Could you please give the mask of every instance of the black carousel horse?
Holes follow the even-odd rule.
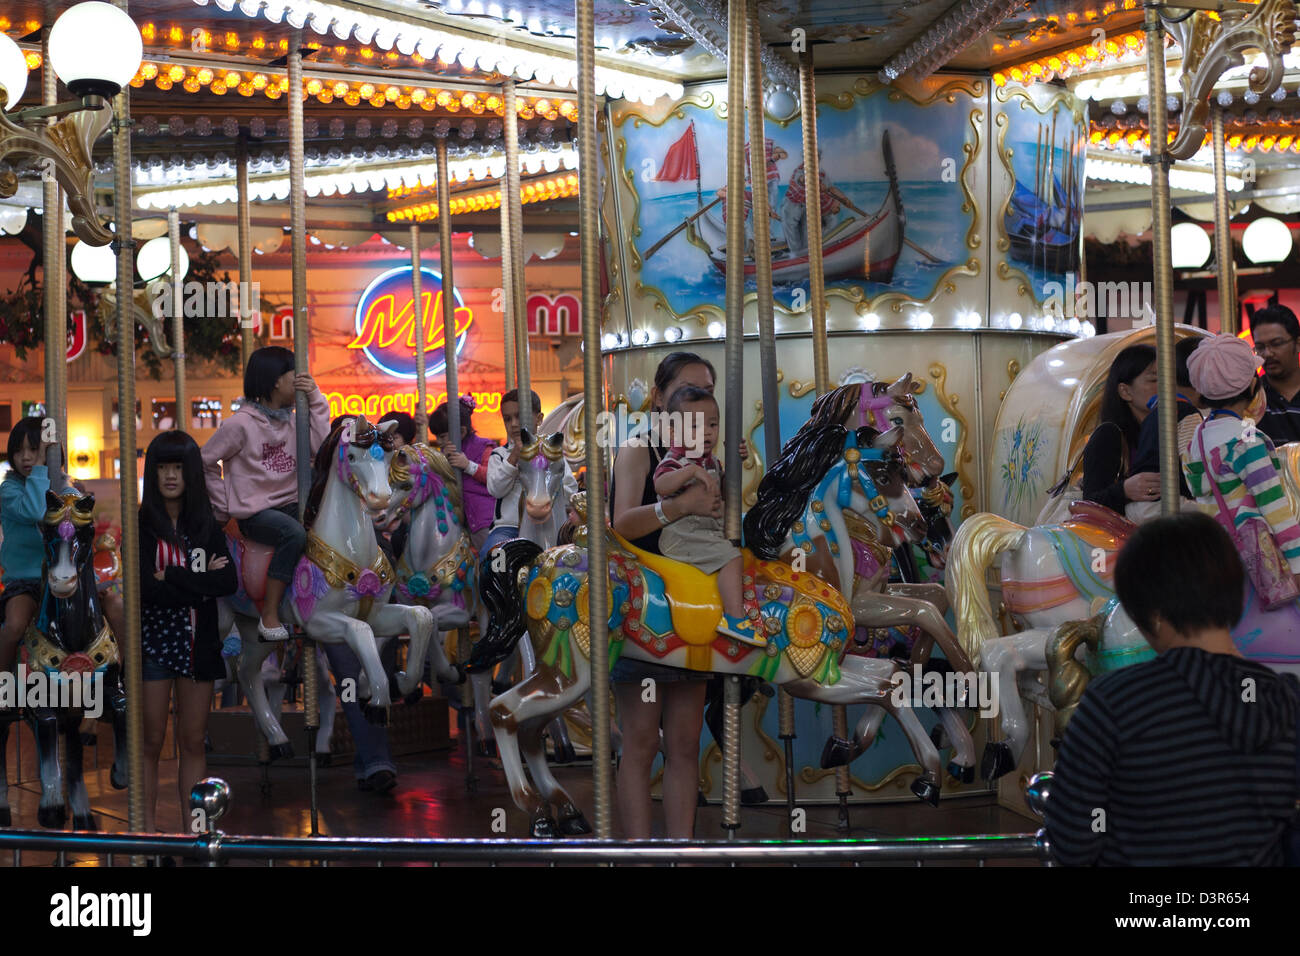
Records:
[[[74,830],[97,830],[83,778],[84,743],[79,728],[86,715],[112,720],[116,753],[109,780],[116,790],[127,787],[126,708],[117,645],[103,612],[94,564],[94,495],[65,494],[61,496],[47,492],[47,511],[42,524],[45,551],[42,594],[36,618],[26,634],[27,671],[46,674],[44,700],[22,708],[36,740],[42,790],[37,819],[43,827],[63,828],[70,803]],[[0,720],[0,781],[9,724]],[[0,790],[0,825],[11,825],[9,809]],[[59,733],[63,734],[67,762],[66,775],[59,754]]]

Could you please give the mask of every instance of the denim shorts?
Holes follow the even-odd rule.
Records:
[[[690,671],[621,656],[610,671],[610,683],[639,683],[643,680],[649,678],[659,682],[672,682],[706,680],[713,676],[709,673]]]
[[[157,663],[149,655],[143,655],[141,662],[142,681],[152,681],[184,679],[188,676],[169,669]]]

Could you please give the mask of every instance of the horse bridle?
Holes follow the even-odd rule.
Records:
[[[379,429],[362,418],[353,419],[354,425],[349,441],[347,431],[340,435],[337,456],[337,475],[352,491],[359,499],[364,497],[358,480],[352,468],[348,455],[348,449],[355,443],[360,447],[366,447],[362,442],[368,438],[371,442],[368,447],[368,452],[371,458],[378,461],[383,459],[385,451],[382,440],[383,436]]]

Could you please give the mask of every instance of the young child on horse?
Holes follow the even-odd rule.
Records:
[[[36,612],[43,586],[42,575],[44,544],[41,526],[47,508],[46,492],[58,488],[63,493],[75,491],[65,475],[57,475],[52,483],[46,464],[47,451],[52,444],[41,439],[43,419],[26,416],[14,426],[8,439],[7,459],[12,469],[0,484],[0,527],[3,531],[3,540],[0,544],[0,565],[3,569],[3,592],[0,596],[5,621],[0,633],[0,673],[14,668],[17,650]]]
[[[310,410],[310,442],[317,449],[328,435],[328,403],[309,375],[295,376],[294,354],[286,348],[272,346],[256,350],[250,357],[244,379],[244,404],[218,428],[202,449],[206,478],[218,518],[235,518],[244,537],[275,548],[267,576],[265,599],[258,628],[261,639],[268,641],[286,640],[289,636],[279,617],[279,605],[306,546],[307,533],[298,519],[296,441],[294,403],[297,390],[308,394]]]
[[[508,445],[491,450],[488,462],[486,488],[496,501],[493,524],[480,553],[481,558],[498,544],[511,540],[519,535],[519,517],[522,507],[523,481],[519,473],[518,463],[522,449],[521,440],[522,425],[517,390],[510,390],[502,397],[501,414],[508,434]],[[566,462],[563,489],[564,505],[577,490],[577,484]],[[532,431],[535,436],[541,427],[544,418],[539,398],[535,392],[531,392],[535,420]],[[555,542],[548,542],[543,546],[551,547]]]
[[[719,408],[712,394],[704,389],[686,385],[677,389],[667,402],[668,421],[672,431],[667,452],[653,473],[654,488],[660,503],[656,508],[663,522],[661,503],[681,493],[692,484],[700,481],[716,494],[722,489],[722,468],[712,453],[717,443],[719,427]],[[708,574],[717,574],[718,588],[725,615],[717,628],[719,632],[754,646],[765,646],[767,642],[745,613],[742,591],[743,555],[724,535],[721,521],[716,516],[686,515],[664,525],[659,542],[662,555],[689,564]]]
[[[454,444],[450,441],[449,405],[445,402],[435,410],[429,422],[429,429],[445,453],[449,464],[463,472],[463,499],[471,542],[477,552],[481,553],[493,523],[496,501],[487,486],[489,459],[496,442],[478,435],[473,428],[472,415],[475,405],[473,396],[460,396],[460,441]]]

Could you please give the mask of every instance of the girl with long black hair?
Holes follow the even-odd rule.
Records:
[[[1155,471],[1129,474],[1138,444],[1141,423],[1151,413],[1150,404],[1156,393],[1156,351],[1151,345],[1135,344],[1120,351],[1112,363],[1103,392],[1099,426],[1093,431],[1083,454],[1083,473],[1080,487],[1084,499],[1103,505],[1123,515],[1128,503],[1158,500],[1160,488],[1160,475]]]
[[[238,585],[236,570],[228,551],[225,536],[214,515],[198,444],[182,430],[162,433],[151,442],[146,453],[139,518],[140,530],[142,669],[144,694],[145,794],[145,831],[156,830],[157,770],[174,688],[178,720],[177,741],[180,758],[177,782],[180,799],[182,833],[189,830],[186,795],[206,774],[204,740],[214,681],[225,676],[217,624],[216,598],[235,593]]]

